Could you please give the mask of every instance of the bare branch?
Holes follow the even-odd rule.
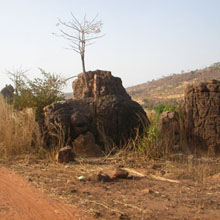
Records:
[[[73,78],[77,78],[79,76],[74,76],[70,77],[64,80],[67,81]]]
[[[80,37],[81,36],[76,37],[72,35],[71,35],[66,32],[62,30],[59,31],[64,34],[64,35],[70,37],[68,38],[74,39],[78,41],[81,40]]]
[[[84,18],[80,21],[74,16],[72,12],[71,13],[71,21],[67,22],[65,22],[58,18],[58,22],[57,26],[61,25],[63,27],[59,30],[61,34],[55,34],[55,36],[62,37],[66,39],[70,43],[68,49],[70,49],[80,54],[82,62],[83,72],[84,73],[86,72],[85,68],[85,64],[84,60],[85,56],[85,52],[86,46],[90,46],[90,45],[94,44],[93,40],[103,37],[105,35],[100,35],[101,29],[103,24],[101,20],[97,21],[96,20],[98,16],[98,13],[91,21],[87,20],[86,14],[85,13]],[[86,76],[85,74],[85,82],[87,86]]]
[[[77,23],[75,24],[79,24],[78,25],[81,29],[82,31],[82,26],[80,22],[76,19],[72,12],[71,11],[72,18],[73,16],[73,21]]]
[[[96,42],[91,42],[93,43],[86,43],[86,46],[89,46],[94,44]]]
[[[81,54],[81,52],[71,46],[67,47],[69,48],[64,48],[68,50],[72,50],[79,54]]]
[[[64,22],[60,19],[58,17],[59,24],[60,24],[69,28],[73,29],[77,31],[81,31],[78,26],[71,22],[69,22],[69,24],[65,22]]]
[[[89,22],[88,26],[91,26],[94,22],[98,16],[98,14]]]

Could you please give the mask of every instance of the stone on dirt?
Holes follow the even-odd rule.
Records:
[[[130,220],[130,219],[127,214],[122,214],[119,216],[119,220]]]
[[[99,174],[97,176],[97,180],[100,181],[107,182],[112,181],[118,179],[124,179],[128,178],[129,172],[123,169],[119,168],[113,168],[115,169],[110,169],[103,171],[99,172]]]
[[[92,133],[90,132],[88,132],[84,134],[80,134],[73,142],[73,151],[76,156],[93,157],[101,156],[102,155],[102,151],[101,151],[99,146],[95,143],[95,139]]]
[[[142,193],[146,194],[153,193],[153,190],[149,189],[150,188],[146,188],[142,190]]]
[[[100,172],[99,172],[97,176],[97,181],[105,182],[109,182],[113,180],[111,178],[108,174]]]
[[[129,173],[127,172],[129,171],[123,170],[125,169],[115,168],[112,173],[112,178],[127,178]]]
[[[72,161],[74,161],[75,156],[73,152],[71,147],[67,146],[62,148],[61,148],[56,155],[56,160],[61,163],[68,163]]]

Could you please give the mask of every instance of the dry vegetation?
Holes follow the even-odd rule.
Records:
[[[35,115],[32,109],[25,109],[22,111],[20,111],[13,109],[12,105],[7,104],[0,94],[0,153],[1,157],[7,158],[23,154],[31,154],[31,153],[35,154],[39,152],[42,147],[42,140],[38,125],[35,120]]]
[[[127,88],[127,92],[131,95],[131,97],[142,105],[142,106],[150,108],[155,106],[159,104],[176,104],[181,102],[184,94],[184,89],[190,84],[203,81],[207,81],[213,79],[220,79],[220,71],[219,62],[206,68],[199,70],[191,71],[186,73],[178,74],[174,74],[165,77],[135,86]]]
[[[12,169],[23,176],[30,182],[56,199],[58,198],[68,204],[82,210],[88,215],[98,219],[131,220],[129,219],[145,220],[149,219],[153,220],[172,219],[184,220],[191,219],[215,220],[219,219],[220,207],[219,191],[220,189],[220,162],[219,158],[214,158],[198,155],[193,155],[186,151],[173,152],[172,148],[174,141],[172,136],[169,132],[162,134],[154,111],[148,111],[148,116],[151,122],[151,126],[146,131],[145,135],[141,138],[138,134],[134,140],[130,140],[126,146],[122,149],[118,150],[113,149],[114,155],[111,149],[105,157],[88,159],[77,158],[75,162],[67,164],[59,164],[53,159],[57,149],[51,151],[47,150],[43,150],[43,142],[38,125],[35,121],[34,113],[32,109],[26,109],[19,111],[13,109],[11,105],[6,104],[2,97],[0,97],[0,144],[1,164]],[[101,182],[97,180],[97,174],[117,167],[121,167],[129,172],[129,178],[125,179],[120,179],[109,182]],[[62,130],[60,130],[59,145],[61,146],[63,142]],[[184,129],[181,127],[181,141],[184,142]],[[29,155],[36,155],[34,159]],[[8,164],[9,158],[12,159]]]
[[[15,161],[6,165],[24,177],[38,188],[42,190],[54,198],[62,201],[80,210],[84,211],[85,215],[91,216],[96,219],[109,220],[107,219],[119,220],[124,219],[139,220],[146,219],[157,220],[170,219],[186,220],[190,219],[215,220],[219,219],[220,206],[219,193],[220,186],[219,182],[220,178],[220,161],[216,159],[206,158],[202,158],[180,154],[176,155],[169,159],[151,160],[149,161],[140,159],[130,152],[121,152],[112,157],[86,159],[78,158],[76,162],[67,164],[51,163],[45,161],[37,161],[29,160]],[[99,172],[103,172],[114,169],[116,167],[121,167],[129,172],[129,178],[106,182],[98,181],[97,176]]]

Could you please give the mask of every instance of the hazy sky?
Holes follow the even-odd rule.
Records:
[[[31,69],[28,73],[30,77],[39,76],[38,66],[49,72],[59,73],[66,77],[77,74],[81,72],[81,61],[79,55],[72,51],[64,49],[68,44],[64,39],[53,36],[52,32],[58,32],[57,17],[67,21],[71,18],[70,11],[80,20],[86,12],[88,18],[93,18],[97,13],[104,24],[103,29],[104,37],[97,40],[95,44],[87,48],[86,55],[86,70],[93,70],[100,69],[112,71],[112,75],[121,77],[125,87],[138,84],[170,74],[204,67],[213,63],[220,61],[220,0],[214,0],[6,0],[0,0],[0,26],[1,30],[0,37],[0,89],[10,81],[5,73],[7,69],[13,71],[20,68]],[[71,82],[64,91],[71,91]]]

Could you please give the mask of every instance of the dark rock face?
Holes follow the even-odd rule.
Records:
[[[2,94],[4,98],[10,102],[10,100],[13,98],[14,94],[14,89],[12,85],[6,85],[1,91],[0,93]]]
[[[79,75],[77,80],[73,82],[74,92],[74,99],[61,102],[54,103],[48,106],[44,109],[45,119],[45,123],[51,135],[54,131],[53,126],[60,123],[69,135],[72,142],[79,136],[88,132],[92,133],[95,139],[95,143],[103,147],[106,142],[113,143],[118,146],[126,142],[127,139],[134,136],[139,128],[140,134],[143,130],[144,126],[148,127],[149,121],[144,111],[140,105],[132,100],[123,87],[120,79],[112,76],[110,72],[104,71],[96,71],[92,72],[87,72],[88,88],[85,87],[85,83],[82,74]]]
[[[220,81],[214,80],[211,81],[197,84],[189,87],[185,90],[185,94],[183,106],[184,120],[184,125],[187,135],[189,143],[194,142],[197,144],[197,147],[202,149],[207,150],[212,154],[220,151]]]
[[[122,85],[122,82],[120,78],[112,76],[110,71],[109,71],[95,70],[97,71],[92,71],[86,72],[87,85],[88,83],[88,88],[86,88],[85,79],[83,75],[84,74],[79,74],[77,79],[73,82],[73,88],[74,94],[73,98],[75,99],[79,99],[91,97],[95,98],[108,95],[115,95],[130,98],[126,91]]]
[[[161,133],[166,136],[167,139],[171,146],[170,147],[171,149],[169,150],[177,150],[174,148],[178,148],[179,150],[180,142],[180,126],[179,117],[177,112],[173,112],[165,111],[160,115],[159,122]]]
[[[102,151],[101,151],[99,146],[95,143],[95,139],[92,133],[90,132],[88,132],[84,134],[81,134],[74,140],[72,144],[73,146],[74,153],[76,156],[87,157],[93,157],[102,156]]]

